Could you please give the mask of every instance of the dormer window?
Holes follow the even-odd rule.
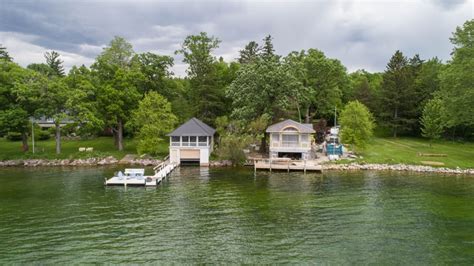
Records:
[[[294,127],[288,127],[283,130],[285,132],[298,132],[298,130]]]

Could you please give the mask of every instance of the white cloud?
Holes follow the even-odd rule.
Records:
[[[32,63],[41,63],[45,62],[44,53],[50,50],[46,48],[38,45],[30,43],[40,38],[34,35],[22,34],[11,32],[0,32],[0,39],[2,43],[7,49],[9,53],[14,59],[14,61],[25,67]],[[61,59],[64,61],[64,65],[66,72],[74,65],[78,66],[83,64],[89,66],[95,60],[78,54],[59,50],[55,50],[61,55]]]
[[[383,71],[391,55],[398,49],[410,56],[419,53],[422,58],[438,57],[443,60],[449,59],[452,46],[449,41],[452,32],[467,20],[473,18],[474,0],[407,0],[387,1],[365,0],[327,0],[229,1],[165,1],[102,1],[96,2],[54,1],[43,3],[30,2],[20,5],[7,1],[0,11],[0,31],[9,32],[0,36],[0,43],[5,44],[17,61],[24,65],[43,61],[42,54],[48,49],[60,50],[69,67],[73,62],[90,62],[115,35],[123,36],[131,42],[137,52],[151,51],[175,57],[174,73],[184,77],[186,68],[181,56],[174,56],[174,51],[178,49],[186,36],[205,31],[223,41],[215,52],[216,57],[222,56],[227,61],[234,60],[246,43],[252,40],[260,42],[265,35],[270,34],[274,37],[274,46],[277,53],[285,55],[293,50],[316,48],[322,50],[327,56],[339,59],[350,71],[362,68],[373,71]]]

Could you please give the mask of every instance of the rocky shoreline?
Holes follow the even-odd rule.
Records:
[[[14,160],[10,160],[0,161],[0,167],[29,167],[52,166],[100,166],[122,164],[119,160],[112,156],[109,156],[104,158],[98,158],[76,159],[54,159],[50,160],[46,159],[36,159]],[[152,159],[134,159],[124,164],[130,165],[153,166],[159,164],[162,160]]]
[[[72,159],[54,159],[50,160],[46,159],[33,159],[0,161],[0,167],[29,167],[52,166],[100,166],[121,164],[126,165],[153,166],[162,162],[161,160],[155,159],[140,159],[136,158],[125,162],[119,160],[112,156],[102,158]],[[350,171],[361,170],[386,171],[395,171],[418,172],[433,173],[456,174],[474,175],[474,169],[449,168],[418,165],[394,164],[368,164],[350,163],[348,164],[322,164],[322,170],[329,170]],[[211,161],[209,165],[211,167],[231,167],[232,165],[231,161],[224,160],[222,161]]]
[[[432,173],[455,174],[474,175],[474,169],[449,168],[418,165],[394,164],[367,164],[352,163],[348,164],[322,164],[322,170],[339,170],[343,171],[360,170],[388,171],[396,171],[417,172]]]

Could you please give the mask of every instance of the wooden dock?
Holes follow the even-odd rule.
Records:
[[[150,176],[141,175],[135,176],[121,175],[123,176],[115,176],[105,181],[105,185],[108,186],[156,186],[162,182],[162,180],[166,178],[175,168],[179,166],[178,164],[171,163],[167,160],[161,163],[155,167],[153,169],[155,173],[154,175]],[[129,169],[126,169],[126,173]]]
[[[276,159],[254,159],[254,171],[261,170],[266,170],[273,171],[271,170],[288,171],[286,172],[295,171],[302,171],[306,173],[306,171],[317,172],[322,173],[322,166],[315,161],[311,160],[292,160],[284,158],[280,158]]]

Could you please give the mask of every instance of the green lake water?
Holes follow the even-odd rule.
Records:
[[[323,174],[281,173],[258,172],[256,177],[251,169],[210,169],[194,167],[182,167],[175,172],[158,188],[113,187],[105,188],[102,181],[118,169],[111,168],[0,168],[0,264],[17,263],[45,263],[49,264],[86,263],[239,263],[252,263],[409,264],[474,264],[474,177],[378,172],[328,172]]]

